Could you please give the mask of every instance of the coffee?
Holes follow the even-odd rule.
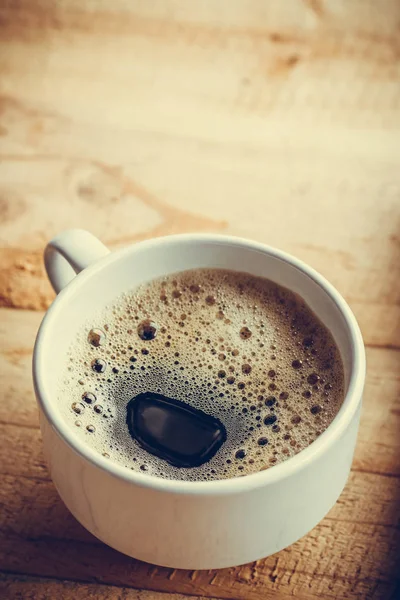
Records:
[[[86,444],[112,461],[131,469],[164,478],[194,481],[222,479],[253,473],[270,467],[306,448],[327,428],[339,410],[344,398],[344,377],[342,361],[332,336],[299,296],[268,280],[242,273],[217,269],[195,269],[155,280],[119,297],[81,329],[70,349],[59,387],[59,403],[65,419]]]

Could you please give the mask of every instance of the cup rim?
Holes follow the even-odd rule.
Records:
[[[165,236],[139,242],[111,253],[101,258],[79,273],[57,296],[43,318],[35,342],[32,367],[34,388],[38,403],[50,424],[64,442],[83,459],[111,475],[128,483],[164,492],[184,494],[213,496],[224,494],[236,494],[269,485],[300,471],[317,459],[334,444],[350,423],[360,403],[364,386],[366,368],[364,343],[357,321],[349,306],[337,290],[322,275],[302,261],[283,251],[261,243],[238,237],[216,234],[199,234],[195,233]],[[192,244],[198,242],[209,242],[218,245],[232,245],[260,252],[289,264],[306,275],[320,287],[335,303],[346,325],[351,342],[352,365],[346,394],[339,411],[326,430],[311,444],[297,454],[265,470],[239,477],[219,480],[195,482],[191,481],[163,479],[155,476],[136,472],[111,461],[85,444],[76,436],[61,415],[56,409],[46,382],[46,372],[43,358],[46,342],[53,323],[57,319],[69,297],[74,294],[78,286],[83,286],[92,275],[111,263],[116,262],[127,255],[150,247],[177,244]]]

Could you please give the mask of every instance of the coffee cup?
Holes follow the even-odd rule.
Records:
[[[239,565],[273,554],[293,543],[313,528],[333,506],[343,489],[350,470],[357,434],[365,376],[365,355],[362,337],[355,318],[347,304],[333,286],[309,266],[282,251],[249,240],[211,234],[183,234],[148,240],[111,253],[100,241],[88,232],[76,229],[63,232],[52,240],[45,249],[45,267],[57,296],[44,318],[37,336],[33,357],[33,376],[45,454],[53,481],[65,505],[83,526],[106,544],[132,557],[161,566],[190,569],[210,569]],[[180,271],[198,268],[219,268],[244,272],[269,279],[300,295],[331,333],[338,347],[343,362],[345,379],[345,398],[340,410],[328,428],[308,447],[279,464],[254,474],[222,480],[198,482],[162,479],[148,474],[133,471],[111,461],[85,444],[65,421],[57,404],[57,386],[68,349],[79,328],[91,315],[111,302],[119,295],[145,282]]]

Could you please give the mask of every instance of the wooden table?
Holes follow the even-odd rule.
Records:
[[[200,0],[196,1],[94,0],[3,0],[0,4],[0,334],[1,338],[0,467],[0,598],[183,600],[189,595],[248,600],[391,599],[400,598],[400,473],[399,332],[400,200],[400,3],[396,0]],[[368,375],[360,431],[352,472],[343,494],[325,519],[305,537],[282,552],[249,565],[220,571],[188,572],[156,567],[125,557],[97,541],[74,520],[57,496],[44,463],[30,372],[32,346],[43,312],[53,297],[43,271],[42,252],[46,240],[71,225],[89,229],[113,248],[147,237],[185,231],[217,231],[248,237],[283,248],[308,262],[334,283],[350,303],[361,325],[367,349]]]

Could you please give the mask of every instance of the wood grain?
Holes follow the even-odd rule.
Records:
[[[74,600],[188,600],[188,596],[179,594],[163,594],[152,591],[138,590],[105,585],[85,584],[68,581],[59,581],[41,578],[35,578],[13,574],[0,574],[0,596],[9,600],[15,600],[19,599],[28,600],[47,600],[51,599]],[[195,599],[197,600],[212,600],[212,598],[203,596]]]
[[[398,346],[396,335],[400,324],[399,293],[399,210],[400,179],[397,158],[400,150],[399,117],[400,45],[397,33],[400,5],[395,1],[385,0],[385,11],[375,8],[373,2],[317,3],[291,1],[289,11],[277,2],[219,2],[219,10],[212,10],[208,2],[187,12],[179,1],[168,12],[161,2],[137,2],[134,9],[125,1],[85,3],[85,8],[73,0],[55,3],[38,0],[0,6],[3,52],[0,69],[3,76],[0,187],[2,265],[0,296],[2,305],[44,309],[52,298],[40,261],[44,242],[62,228],[78,224],[92,230],[112,247],[152,235],[194,230],[218,230],[259,239],[297,254],[331,279],[350,302],[358,317],[368,344]],[[57,200],[61,209],[50,210]]]
[[[141,600],[184,600],[185,595],[246,600],[356,600],[394,600],[399,597],[400,532],[400,285],[400,3],[396,0],[267,0],[205,0],[189,3],[182,0],[86,0],[22,0],[0,3],[0,545],[0,598],[87,598]],[[53,296],[43,270],[42,253],[45,242],[62,229],[76,226],[89,229],[113,249],[152,236],[189,231],[216,231],[252,238],[284,249],[305,260],[327,277],[348,300],[360,323],[367,347],[368,374],[359,436],[351,476],[337,504],[313,531],[283,552],[253,564],[221,571],[189,572],[158,568],[127,558],[101,544],[74,520],[57,496],[44,463],[30,372],[31,353],[38,325]]]
[[[262,598],[287,598],[289,593],[302,600],[320,598],[376,598],[397,600],[399,588],[396,578],[398,559],[395,549],[398,545],[398,531],[371,524],[353,524],[350,538],[346,536],[347,525],[326,520],[301,541],[275,556],[236,569],[213,571],[176,571],[156,567],[130,559],[101,544],[82,544],[64,539],[43,538],[23,539],[10,536],[1,538],[0,559],[7,571],[80,581],[175,592],[178,588],[180,593],[211,596],[230,599],[255,600]],[[371,545],[372,536],[375,544]]]

